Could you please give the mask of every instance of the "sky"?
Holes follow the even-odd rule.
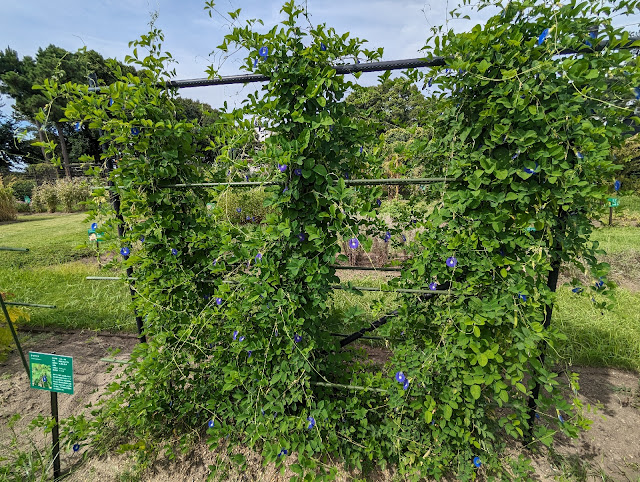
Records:
[[[205,0],[58,0],[54,1],[30,0],[0,0],[0,49],[8,46],[17,51],[20,57],[27,55],[34,56],[38,48],[53,44],[70,51],[75,51],[83,46],[97,51],[106,57],[114,57],[122,61],[131,51],[127,44],[148,31],[151,14],[157,12],[156,26],[163,30],[165,37],[163,48],[171,53],[178,63],[174,65],[178,79],[207,78],[206,70],[209,65],[219,66],[220,54],[210,55],[230,31],[229,21],[222,16],[227,12],[242,8],[240,20],[260,17],[265,23],[265,30],[276,24],[282,17],[280,9],[285,0],[216,0],[216,12],[211,19],[204,9]],[[384,47],[384,60],[413,58],[423,56],[420,52],[433,26],[445,25],[457,31],[468,31],[474,24],[482,23],[492,12],[488,9],[478,12],[468,10],[471,20],[450,20],[447,13],[458,4],[456,0],[299,0],[297,3],[306,4],[313,24],[326,23],[340,33],[349,32],[353,36],[369,40],[368,49]],[[209,103],[213,107],[221,107],[226,99],[231,107],[239,104],[246,94],[257,90],[255,83],[247,86],[222,86],[181,89],[181,95]],[[225,62],[219,70],[221,75],[239,74],[243,56],[238,54]],[[358,83],[370,86],[376,82],[377,74],[362,74]],[[10,100],[5,98],[3,112],[10,113]],[[630,20],[640,24],[640,14]]]
[[[75,51],[83,46],[97,51],[106,57],[114,57],[122,61],[131,51],[127,43],[147,32],[152,11],[159,14],[155,25],[164,31],[165,38],[163,46],[179,63],[174,65],[178,79],[207,78],[206,70],[209,65],[219,66],[220,54],[210,56],[230,30],[229,21],[214,12],[212,19],[204,9],[204,0],[56,0],[56,2],[0,0],[0,48],[11,47],[22,57],[26,55],[34,56],[38,48],[53,44],[70,51]],[[349,32],[353,36],[369,40],[366,48],[384,47],[384,60],[422,57],[420,51],[430,33],[430,26],[446,24],[447,14],[454,3],[438,0],[302,0],[297,3],[306,4],[313,24],[325,23],[340,33]],[[282,17],[280,9],[285,0],[218,0],[215,8],[221,14],[241,8],[242,12],[240,19],[261,18],[265,24],[265,30],[276,24]],[[206,102],[215,107],[221,107],[226,99],[230,106],[239,103],[247,93],[255,91],[257,85],[223,86],[182,89],[181,95]],[[239,68],[243,58],[239,53],[225,62],[220,69],[221,76],[242,73]],[[456,21],[455,30],[465,30],[487,17],[488,13],[482,12],[483,16],[474,15],[471,21]],[[369,73],[360,77],[359,83],[370,85],[376,82],[377,75]],[[10,101],[5,97],[4,113],[10,112]]]

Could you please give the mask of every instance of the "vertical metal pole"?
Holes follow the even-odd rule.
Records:
[[[54,481],[58,480],[61,476],[59,442],[59,428],[58,405],[57,392],[51,391],[51,412],[55,422],[54,426],[52,428],[52,436],[53,446],[52,451],[53,463]]]
[[[21,358],[24,367],[28,378],[30,375],[29,368],[23,351],[16,332],[3,299],[0,293],[0,304],[15,343]]]
[[[562,245],[557,235],[556,235],[552,254],[551,271],[548,276],[547,285],[552,294],[556,292],[561,262],[560,253],[562,250]],[[531,442],[533,437],[533,428],[535,420],[537,400],[538,399],[541,385],[538,380],[535,385],[528,403],[529,411],[529,429],[525,438],[526,443]],[[551,321],[553,310],[553,303],[548,303],[545,307],[545,316],[543,326],[545,330],[549,328]],[[566,212],[561,211],[558,217],[559,225],[558,232],[564,232],[565,226]],[[545,350],[543,346],[539,359],[541,365],[544,365],[545,359]]]
[[[121,205],[119,195],[115,190],[113,181],[110,178],[107,185],[113,189],[109,190],[110,194],[110,198],[118,221],[117,229],[119,238],[122,238],[124,234],[124,221],[120,207]],[[138,333],[138,338],[140,343],[146,343],[146,335],[142,334],[144,329],[142,317],[138,315],[137,311],[134,307],[134,312]],[[114,161],[111,159],[107,159],[107,173],[115,168]],[[132,299],[135,299],[135,291],[133,287],[134,281],[130,280],[130,292]],[[133,268],[129,266],[126,270],[127,278],[133,278]],[[129,256],[125,256],[124,259],[127,260]]]
[[[609,226],[612,226],[613,207],[611,206],[610,205],[609,222]]]

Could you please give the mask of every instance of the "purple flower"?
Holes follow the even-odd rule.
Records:
[[[602,278],[599,278],[599,280],[595,282],[595,285],[598,289],[603,287],[604,286],[604,282]]]
[[[45,383],[47,382],[47,376],[42,376],[42,380],[44,384]]]
[[[299,236],[298,237],[300,241],[301,242],[305,241],[306,237],[305,233],[301,233],[297,235]]]
[[[287,169],[287,165],[285,164],[278,164],[278,168],[283,174]]]
[[[437,283],[435,282],[433,282],[429,284],[429,289],[433,291],[437,290]]]
[[[145,241],[145,237],[144,235],[140,237],[140,240],[143,244]]]
[[[409,388],[409,384],[410,384],[408,380],[409,379],[405,379],[404,383],[403,384],[403,388],[405,391]]]
[[[302,337],[301,335],[295,334],[294,338],[294,342],[297,343],[301,342],[302,341]]]
[[[80,447],[81,446],[77,443],[73,445],[73,451],[75,452],[79,451]]]
[[[245,339],[245,337],[244,336],[240,336],[238,339],[239,342],[243,342]]]
[[[108,105],[109,107],[113,105],[113,100],[114,99],[110,98],[109,99]]]
[[[321,52],[322,51],[326,51],[327,49],[326,45],[325,44],[321,42],[320,45]]]
[[[618,180],[617,179],[614,183],[614,189],[615,191],[619,191],[619,190],[621,186],[621,182]]]
[[[314,417],[310,416],[308,418],[307,416],[307,421],[309,421],[309,424],[307,428],[309,430],[313,428],[316,424]]]
[[[288,455],[288,453],[287,449],[283,448],[278,455],[278,457],[282,456],[283,455]]]
[[[258,253],[255,257],[256,262],[261,261],[262,259],[262,254],[260,253]]]
[[[534,169],[526,168],[526,167],[523,169],[525,173],[532,174],[536,173],[538,169],[539,165],[536,161],[535,166],[535,168]]]
[[[129,256],[130,252],[129,248],[128,247],[125,247],[121,248],[120,252],[122,256]]]
[[[482,464],[480,458],[477,456],[473,458],[473,463],[475,467],[479,468]]]
[[[577,152],[576,155],[577,158],[580,159],[584,159],[584,155],[580,152]]]
[[[283,194],[287,192],[288,191],[288,187],[286,185],[282,192]]]
[[[391,239],[391,234],[388,230],[385,234],[384,239],[385,244],[387,242]]]
[[[178,252],[176,248],[172,248],[171,251],[172,255],[176,256],[178,253]]]
[[[236,210],[238,213],[241,213],[242,209],[238,207]]]
[[[527,300],[527,296],[523,294],[519,293],[519,298],[526,302]]]
[[[404,241],[405,243],[407,239],[405,235],[401,235],[403,243]]]
[[[264,46],[259,49],[259,55],[264,58],[266,59],[268,55],[268,47]]]
[[[558,411],[558,420],[561,422],[559,423],[564,423],[564,420],[561,414]]]
[[[359,242],[357,238],[351,238],[349,241],[349,247],[352,249],[357,249],[359,246]]]
[[[237,330],[234,330],[232,337],[234,341],[236,340],[239,333]]]
[[[361,145],[360,147],[360,153],[364,152],[363,151],[363,147]]]
[[[136,127],[132,127],[134,128],[131,128],[131,134],[135,136],[139,135],[140,133],[140,129]]]
[[[252,355],[252,351],[251,350],[247,350],[248,356],[249,359]]]
[[[576,287],[572,289],[572,292],[577,294],[582,292],[584,290],[580,287]]]
[[[222,299],[219,297],[218,296],[215,300],[215,301],[217,305],[221,305],[222,303]]]
[[[380,199],[376,199],[376,203],[378,207],[380,207],[382,203]]]
[[[92,223],[91,225],[91,229],[95,230],[96,229],[98,228],[98,224],[96,223]]]
[[[302,170],[299,168],[295,168],[297,169],[293,169],[295,170],[293,171],[296,176],[301,176],[302,174]]]
[[[396,381],[400,383],[404,383],[406,379],[405,374],[404,376],[403,372],[400,371],[396,373],[395,376]]]
[[[432,85],[433,78],[429,78],[428,83],[428,87],[431,87]]]
[[[209,419],[208,426],[209,428],[213,428],[215,427],[215,423],[213,419],[211,419],[210,421]]]
[[[635,98],[639,100],[640,100],[640,87],[634,87],[633,89]]]
[[[457,261],[456,257],[455,257],[451,256],[453,257],[448,257],[446,260],[446,265],[451,268],[456,267],[457,263]]]

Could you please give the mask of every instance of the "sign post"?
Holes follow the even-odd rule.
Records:
[[[54,481],[59,479],[61,475],[60,462],[59,431],[58,403],[57,394],[60,393],[73,394],[74,389],[73,370],[73,357],[33,352],[29,352],[30,384],[32,388],[49,391],[51,392],[51,412],[55,423],[52,429],[52,453],[53,461]]]
[[[612,224],[613,210],[614,207],[619,207],[619,199],[617,198],[608,198],[610,211],[609,216],[609,226],[613,225]]]

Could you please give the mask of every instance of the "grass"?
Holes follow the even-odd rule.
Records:
[[[552,322],[559,330],[567,336],[567,341],[558,347],[558,352],[565,360],[575,364],[623,368],[640,372],[640,312],[637,307],[640,306],[640,293],[618,289],[614,300],[611,304],[610,309],[602,311],[594,307],[589,296],[574,295],[566,286],[558,289],[558,301]]]
[[[12,294],[15,301],[56,305],[57,309],[33,308],[24,309],[29,313],[30,320],[22,324],[31,326],[106,330],[134,330],[135,324],[130,307],[130,299],[127,287],[118,282],[92,282],[84,280],[86,276],[114,275],[99,268],[95,259],[95,249],[84,245],[87,238],[86,214],[57,215],[21,216],[17,222],[3,224],[0,228],[0,246],[30,248],[31,252],[0,252],[0,291]]]

